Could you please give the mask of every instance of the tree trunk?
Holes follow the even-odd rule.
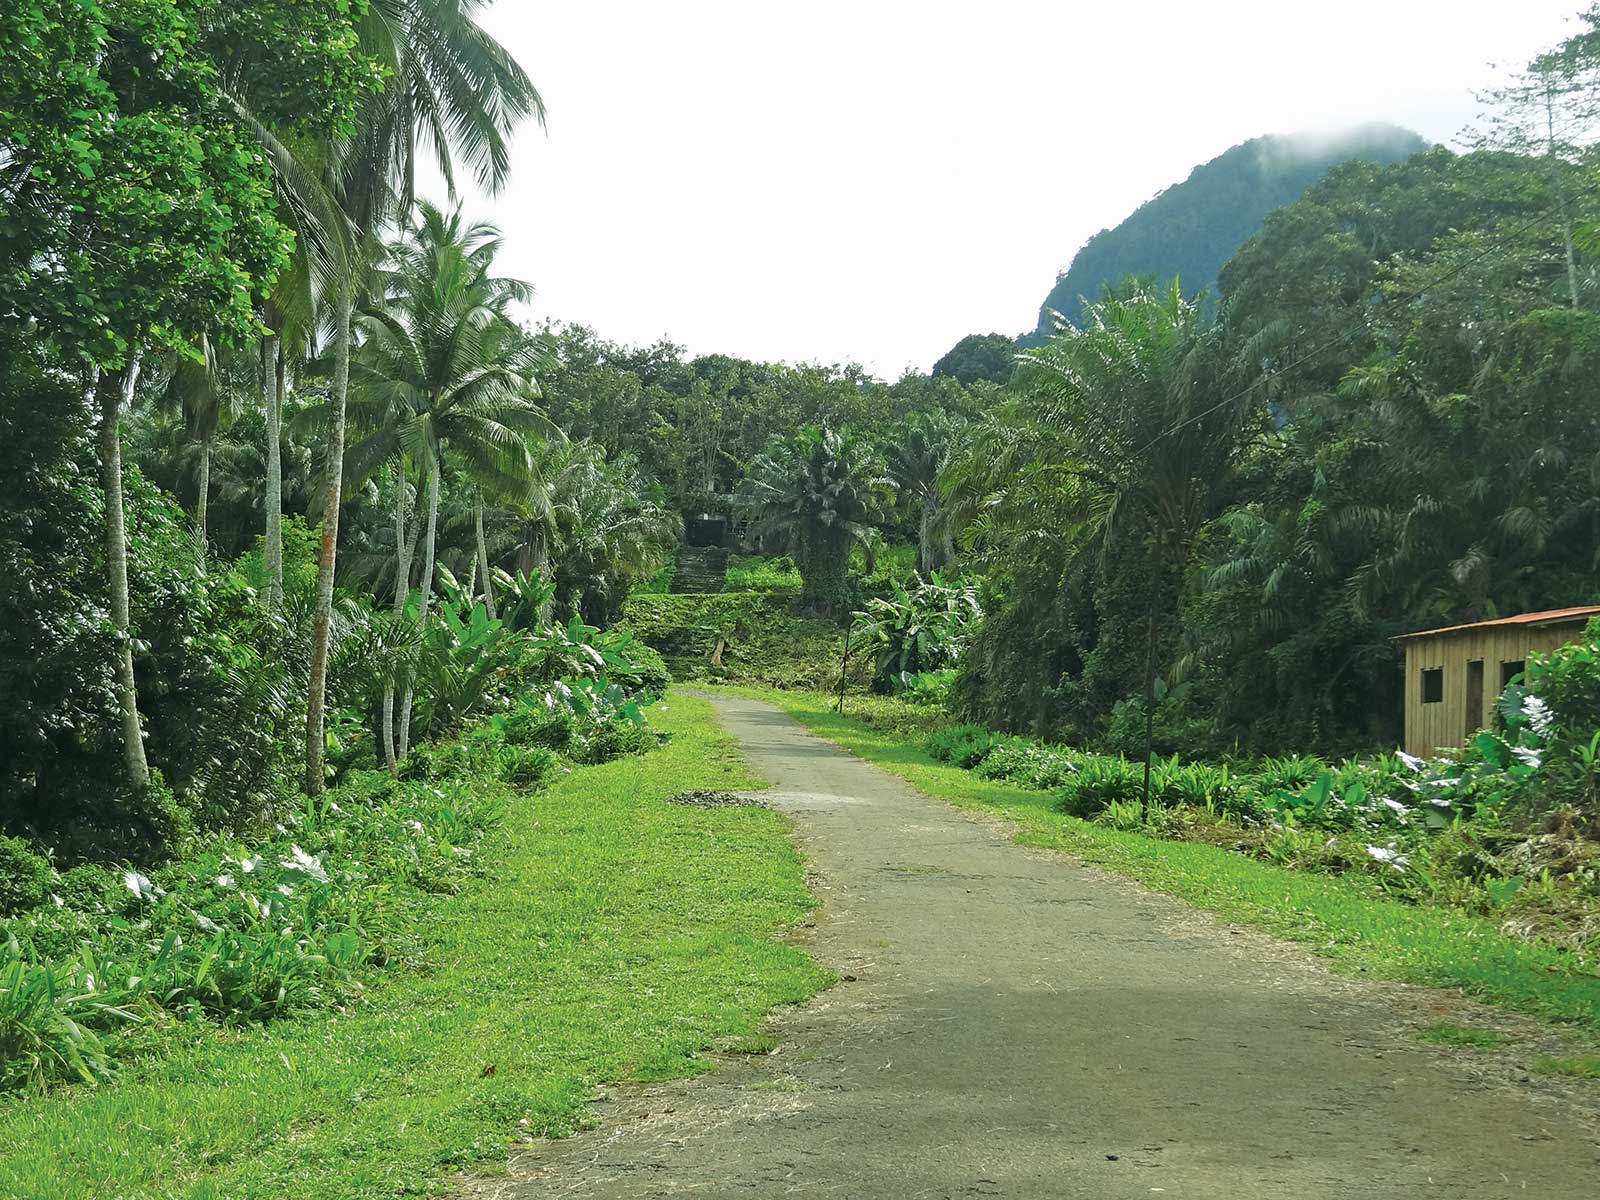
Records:
[[[94,386],[99,408],[102,486],[105,506],[105,531],[112,618],[117,634],[116,688],[123,725],[125,764],[129,782],[138,789],[149,785],[149,770],[143,743],[134,672],[120,438],[120,413],[123,406],[131,402],[139,373],[139,353],[133,350],[121,378],[98,373]]]
[[[404,460],[397,461],[397,490],[395,520],[396,546],[396,563],[392,612],[397,625],[402,616],[410,587],[411,541],[406,531],[408,509],[407,484]],[[384,763],[392,772],[397,766],[394,720],[395,700],[395,688],[392,681],[385,685],[382,703],[381,743]]]
[[[1552,179],[1558,195],[1564,244],[1566,269],[1571,308],[1575,311],[1580,307],[1579,292],[1570,214],[1568,208],[1566,181],[1559,164],[1554,131],[1554,100],[1552,87],[1546,83],[1545,96],[1547,112],[1548,156],[1552,171]]]
[[[542,580],[548,580],[550,576],[549,563],[549,545],[546,531],[543,526],[538,526],[529,541],[531,569],[526,573],[536,575]],[[538,618],[541,625],[547,626],[552,622],[554,602],[553,590],[539,607]]]
[[[269,334],[262,339],[262,360],[261,379],[266,425],[265,532],[263,550],[263,562],[266,575],[268,609],[275,613],[281,610],[283,602],[281,428],[283,362],[280,339]]]
[[[918,564],[918,572],[926,578],[936,569],[934,528],[937,517],[937,512],[932,498],[924,500],[924,506],[919,527]]]
[[[200,444],[200,460],[198,474],[196,514],[194,536],[197,572],[203,576],[207,570],[209,485],[212,453],[212,441],[205,437]]]
[[[440,465],[436,456],[428,467],[428,503],[422,572],[419,582],[421,593],[418,618],[419,637],[424,634],[431,605],[432,585],[435,562],[436,536],[440,486]],[[401,710],[397,754],[402,761],[408,753],[414,686],[408,683],[405,691]]]
[[[342,482],[351,341],[353,282],[348,276],[337,283],[334,377],[332,383],[332,414],[326,451],[326,479],[319,559],[305,737],[306,763],[304,789],[308,795],[319,795],[324,787],[324,715],[331,634],[334,579]]]
[[[488,617],[492,620],[496,619],[496,613],[490,564],[486,540],[482,496],[480,490],[475,506],[475,528],[477,555],[477,564],[483,580],[483,598]]]

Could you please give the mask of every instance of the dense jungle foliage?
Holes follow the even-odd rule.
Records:
[[[1600,409],[1594,386],[1600,350],[1594,203],[1597,161],[1582,139],[1544,144],[1542,103],[1518,108],[1554,79],[1569,127],[1593,129],[1600,98],[1595,14],[1588,30],[1498,99],[1503,120],[1468,154],[1436,149],[1388,166],[1348,162],[1280,211],[1221,269],[1215,320],[1181,297],[1132,282],[1086,310],[1083,321],[1027,355],[1003,405],[983,422],[943,483],[965,524],[966,562],[985,575],[985,615],[956,686],[960,709],[981,723],[1115,750],[1142,751],[1145,709],[1153,702],[1157,750],[1168,753],[1328,751],[1395,743],[1402,693],[1393,636],[1414,630],[1600,600]],[[1519,115],[1538,126],[1520,143],[1512,135]],[[1151,661],[1161,678],[1143,688]]]

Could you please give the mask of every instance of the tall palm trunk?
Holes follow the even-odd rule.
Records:
[[[102,486],[105,506],[105,529],[112,618],[117,634],[116,665],[116,688],[123,725],[125,764],[129,782],[138,789],[148,785],[149,774],[137,704],[130,623],[130,604],[120,438],[120,411],[131,402],[140,370],[138,350],[133,350],[121,378],[98,373],[93,386],[99,406]]]
[[[421,595],[418,620],[419,639],[425,629],[431,606],[432,584],[435,561],[436,537],[440,487],[440,465],[435,455],[429,467],[428,486],[428,504],[424,542],[424,555],[420,583]],[[404,759],[408,752],[414,688],[409,682],[405,691],[401,710],[397,751],[399,759]]]
[[[267,600],[269,611],[278,612],[283,604],[281,427],[281,399],[284,365],[279,337],[269,334],[262,338],[260,379],[266,426],[265,527],[263,562],[267,577]]]
[[[1545,102],[1547,113],[1547,155],[1552,171],[1552,177],[1558,196],[1565,255],[1566,273],[1571,307],[1575,312],[1580,306],[1580,302],[1571,218],[1569,210],[1565,174],[1560,168],[1554,131],[1554,88],[1547,83],[1545,91]]]
[[[200,459],[198,472],[197,499],[194,538],[197,571],[201,575],[206,574],[208,543],[208,508],[212,451],[212,439],[204,436],[200,443]]]
[[[480,489],[477,495],[474,512],[477,559],[477,566],[483,581],[483,598],[488,617],[492,620],[496,619],[496,613],[490,565],[485,532],[482,494]]]
[[[347,270],[337,285],[334,377],[332,383],[332,416],[328,436],[325,490],[311,656],[305,741],[306,761],[304,789],[308,795],[319,795],[324,788],[324,716],[331,635],[333,593],[346,427],[354,282]]]
[[[403,614],[410,587],[410,568],[412,553],[412,542],[407,533],[408,499],[406,489],[407,482],[404,461],[397,461],[397,493],[395,519],[396,545],[396,563],[392,612],[397,625]],[[396,696],[393,681],[385,684],[382,702],[381,729],[381,742],[385,765],[392,771],[396,766],[394,715]]]
[[[918,570],[924,576],[930,575],[937,565],[936,561],[937,545],[935,534],[938,513],[932,497],[926,497],[919,525]]]

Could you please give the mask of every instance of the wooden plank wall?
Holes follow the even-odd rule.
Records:
[[[1491,717],[1502,690],[1501,663],[1525,661],[1530,653],[1544,653],[1576,640],[1585,627],[1584,619],[1541,626],[1493,626],[1406,640],[1405,751],[1422,757],[1463,745],[1470,732],[1492,725]],[[1467,664],[1475,659],[1484,662],[1483,710],[1472,714],[1467,713]],[[1424,670],[1443,669],[1443,700],[1438,703],[1422,703],[1422,675]]]

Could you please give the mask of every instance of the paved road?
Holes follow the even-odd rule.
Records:
[[[621,1092],[596,1107],[600,1128],[564,1142],[542,1143],[515,1157],[510,1178],[482,1183],[477,1194],[520,1200],[558,1196],[618,1200],[652,1197],[1175,1197],[1192,1198],[1538,1197],[1542,1200],[1600,1196],[1600,1144],[1568,1103],[1507,1082],[1477,1060],[1423,1046],[1403,1034],[1421,1006],[1456,1004],[1444,995],[1335,978],[1302,954],[1065,859],[1013,846],[1003,829],[974,821],[807,733],[780,711],[757,701],[716,697],[716,711],[775,789],[764,798],[792,814],[822,901],[808,944],[846,978],[817,1001],[774,1021],[782,1048],[700,1079]]]

